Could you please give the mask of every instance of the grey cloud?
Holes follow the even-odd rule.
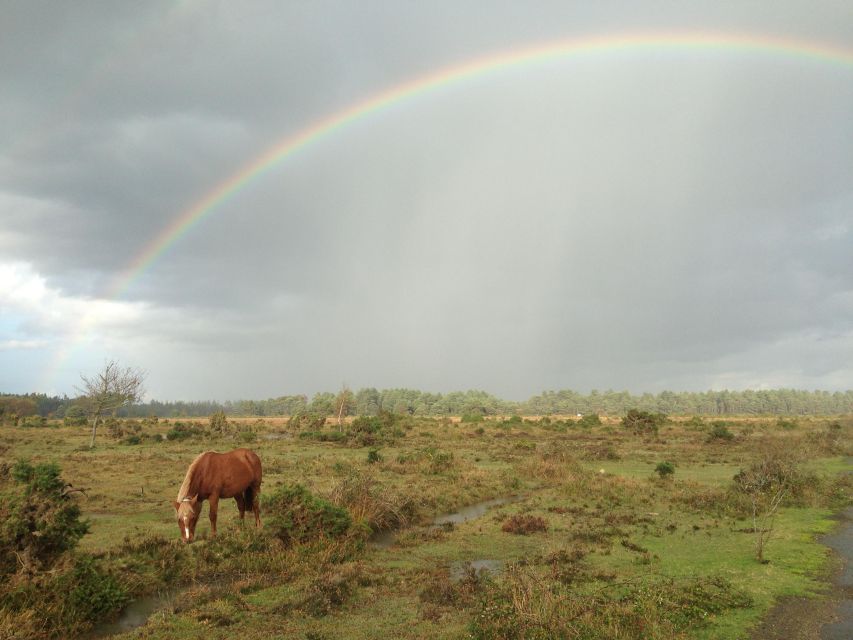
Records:
[[[133,280],[120,299],[148,305],[139,323],[112,325],[110,338],[159,381],[159,397],[248,396],[365,385],[437,389],[481,387],[513,398],[555,387],[700,388],[730,380],[734,384],[842,385],[848,359],[853,278],[850,245],[853,86],[850,67],[782,56],[718,51],[629,51],[510,68],[406,100],[353,122],[278,164],[221,203]],[[379,91],[461,61],[546,41],[602,33],[690,29],[767,33],[837,44],[853,41],[846,4],[717,5],[700,10],[677,3],[561,3],[509,4],[266,3],[111,6],[77,3],[73,15],[41,5],[15,5],[0,36],[4,86],[0,107],[12,115],[0,127],[0,260],[26,261],[68,296],[98,296],[177,216],[277,141]]]

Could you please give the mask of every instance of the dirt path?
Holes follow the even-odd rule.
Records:
[[[832,586],[827,599],[791,597],[783,599],[773,608],[764,621],[752,634],[752,640],[848,640],[853,637],[853,507],[849,507],[838,516],[840,525],[835,532],[822,538],[821,542],[831,548],[838,560],[837,569],[832,576]]]

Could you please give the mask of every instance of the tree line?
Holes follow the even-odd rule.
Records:
[[[399,388],[379,390],[371,387],[352,392],[346,389],[347,399],[343,406],[343,415],[376,415],[383,411],[395,414],[423,416],[476,415],[571,415],[580,414],[623,415],[632,408],[655,413],[678,415],[771,414],[784,415],[816,415],[853,413],[853,390],[833,392],[788,389],[766,390],[643,393],[636,395],[626,391],[594,390],[586,394],[571,390],[547,391],[520,402],[504,400],[486,392],[475,390],[439,393]],[[320,392],[310,398],[306,395],[286,395],[263,400],[207,401],[165,401],[151,400],[119,409],[116,415],[128,417],[206,417],[219,411],[231,416],[290,416],[308,413],[337,416],[341,410],[342,392]],[[36,416],[60,418],[81,399],[65,396],[61,397],[33,393],[29,394],[0,394],[0,416]]]

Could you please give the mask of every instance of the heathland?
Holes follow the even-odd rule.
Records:
[[[825,579],[833,561],[815,537],[833,528],[832,514],[850,503],[851,417],[670,417],[633,410],[617,418],[478,416],[431,418],[383,414],[339,421],[304,414],[291,418],[111,419],[102,427],[91,449],[87,427],[48,420],[4,425],[0,431],[0,637],[64,637],[110,630],[99,623],[120,618],[129,601],[151,603],[151,616],[127,638],[492,638],[746,638],[778,599],[791,595],[825,598]],[[240,446],[255,449],[263,462],[262,530],[239,522],[233,500],[220,502],[217,538],[210,538],[206,506],[193,545],[180,542],[172,504],[190,461],[203,450],[223,451]],[[480,506],[457,517],[437,518],[471,505]]]

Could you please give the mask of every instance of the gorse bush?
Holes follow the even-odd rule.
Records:
[[[600,418],[597,413],[591,413],[582,416],[576,423],[577,426],[582,427],[587,427],[600,426],[602,423]]]
[[[622,426],[629,429],[638,434],[656,434],[661,426],[667,421],[667,415],[660,413],[652,413],[635,409],[630,409],[622,420]]]
[[[309,412],[300,412],[291,416],[288,421],[287,426],[291,428],[299,430],[316,431],[324,427],[326,420],[326,416],[322,414]]]
[[[346,534],[352,524],[352,520],[347,510],[314,495],[300,484],[282,486],[265,498],[264,512],[266,516],[266,527],[285,544],[302,543],[326,537],[339,537]]]
[[[726,423],[722,421],[714,421],[708,435],[708,442],[728,442],[734,439],[734,435],[728,428]]]
[[[675,473],[675,465],[671,462],[665,461],[658,464],[654,470],[658,475],[662,479],[670,476]]]
[[[85,409],[79,405],[72,405],[67,409],[63,418],[63,424],[66,426],[85,426],[87,422],[87,415]]]
[[[166,436],[168,440],[177,440],[179,441],[188,439],[209,436],[208,430],[198,423],[193,423],[175,422],[172,429],[167,432]]]
[[[60,476],[59,466],[53,463],[32,464],[22,459],[10,471],[18,486],[0,496],[0,576],[14,573],[20,564],[23,571],[30,573],[48,569],[67,551],[73,549],[89,527],[88,523],[80,519],[80,507],[65,491],[66,485]]]
[[[8,630],[13,629],[11,637],[68,637],[124,605],[128,599],[127,590],[90,555],[74,555],[73,551],[81,538],[88,530],[88,523],[80,519],[80,510],[69,492],[69,486],[61,479],[59,466],[52,463],[32,464],[24,459],[13,465],[10,474],[15,486],[4,487],[0,501],[0,597],[0,637],[7,637]]]

